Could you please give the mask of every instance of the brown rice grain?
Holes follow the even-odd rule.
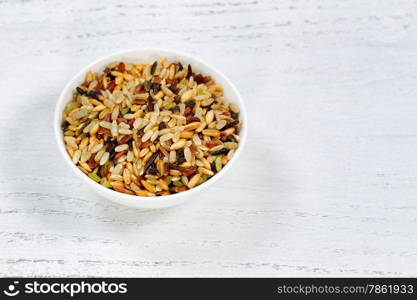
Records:
[[[130,184],[131,180],[131,176],[130,172],[126,167],[123,172],[123,179],[126,184]]]
[[[134,192],[137,194],[135,195],[140,196],[144,196],[148,197],[151,196],[155,196],[155,194],[150,192],[146,190],[138,190]]]
[[[201,144],[201,140],[198,135],[199,134],[194,134],[192,138],[192,140],[196,146],[200,146]]]
[[[87,172],[91,172],[92,171],[90,167],[89,167],[87,163],[79,161],[80,166],[86,170]]]
[[[155,186],[151,184],[146,180],[141,180],[141,182],[143,186],[143,188],[144,186],[146,190],[152,193],[155,193],[156,191]]]
[[[224,148],[224,145],[222,144],[219,145],[211,148],[210,149],[209,151],[212,152],[218,151]]]
[[[220,136],[220,132],[218,130],[214,129],[207,129],[202,131],[203,135],[215,137],[219,137]]]
[[[229,108],[233,113],[237,114],[241,111],[240,110],[238,106],[234,104],[230,104],[229,107]]]
[[[191,131],[183,131],[182,133],[181,131],[180,138],[189,139],[193,137],[194,133]]]
[[[206,126],[208,124],[205,122],[201,122],[200,126],[195,130],[197,133],[202,132]]]
[[[153,153],[152,152],[148,152],[142,160],[145,165],[147,161],[150,157],[151,157]]]
[[[199,175],[198,173],[194,175],[189,182],[188,181],[187,187],[190,189],[196,186],[198,182],[200,179],[200,173]]]
[[[223,131],[222,130],[222,135],[227,136],[228,136],[234,133],[235,132],[235,128],[231,127],[233,128],[229,128]]]
[[[199,127],[202,124],[199,122],[192,122],[194,123],[187,124],[184,128],[184,130],[193,130]]]
[[[205,117],[205,120],[207,124],[210,124],[214,119],[214,112],[215,111],[211,110],[209,111],[208,111]]]
[[[201,168],[200,171],[201,169],[201,173],[202,173],[209,176],[213,176],[214,174],[215,173],[210,170],[205,168]]]
[[[121,181],[111,181],[110,183],[114,188],[119,187],[117,188],[122,188],[124,187],[124,183]]]
[[[142,158],[151,150],[149,148],[145,148],[141,150],[139,154],[139,157]]]
[[[226,126],[227,123],[226,120],[221,120],[219,121],[218,121],[216,125],[216,129],[220,130],[225,126]]]

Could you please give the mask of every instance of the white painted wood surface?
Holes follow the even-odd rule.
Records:
[[[33,1],[1,0],[0,5],[0,67],[1,73],[0,152],[0,276],[417,276],[417,17],[417,1],[289,0],[174,1]],[[235,82],[249,107],[250,127],[247,146],[238,164],[224,180],[192,203],[172,209],[156,211],[138,211],[112,204],[96,196],[66,168],[56,148],[52,128],[53,109],[58,96],[65,83],[85,64],[117,50],[147,46],[172,48],[200,56],[219,68]]]

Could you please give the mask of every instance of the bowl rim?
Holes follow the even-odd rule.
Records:
[[[229,78],[215,67],[205,61],[190,54],[180,51],[161,48],[134,48],[115,52],[101,57],[83,67],[69,80],[61,92],[55,105],[54,120],[54,127],[56,143],[61,154],[64,159],[77,176],[82,178],[88,185],[110,201],[130,206],[135,206],[139,201],[147,204],[153,206],[163,207],[172,205],[172,200],[180,198],[187,198],[198,193],[212,185],[220,179],[233,166],[243,150],[246,142],[248,123],[246,106],[238,90]],[[152,52],[161,53],[161,58],[164,53],[178,57],[178,61],[183,58],[197,62],[210,73],[215,74],[228,84],[236,99],[232,102],[239,104],[240,111],[239,115],[242,125],[239,135],[239,145],[230,161],[217,173],[213,177],[201,184],[191,189],[176,194],[160,196],[140,196],[121,193],[105,187],[97,183],[92,180],[78,168],[73,164],[71,159],[65,148],[61,126],[62,118],[62,110],[61,106],[68,101],[65,97],[69,89],[72,89],[78,78],[96,66],[101,64],[106,60],[114,58],[115,61],[121,56],[129,54],[137,54],[139,57],[141,52]]]

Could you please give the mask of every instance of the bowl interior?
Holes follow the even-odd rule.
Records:
[[[66,85],[59,98],[55,112],[55,133],[58,146],[66,162],[75,172],[82,179],[99,194],[112,201],[125,205],[138,208],[156,208],[172,206],[183,202],[215,182],[232,166],[240,154],[246,140],[247,122],[247,118],[245,106],[238,91],[232,83],[218,70],[204,62],[190,55],[178,52],[159,49],[142,49],[126,51],[107,56],[92,63],[84,68]],[[237,104],[241,111],[239,116],[242,123],[239,135],[240,139],[239,146],[231,160],[227,163],[221,171],[211,178],[202,184],[191,189],[180,193],[166,196],[148,197],[142,197],[120,193],[104,187],[89,178],[73,164],[65,148],[63,140],[63,134],[60,126],[62,122],[62,113],[66,105],[72,97],[73,90],[84,81],[84,78],[87,71],[102,72],[106,65],[115,61],[122,61],[135,63],[140,62],[152,62],[162,57],[166,57],[169,61],[179,61],[183,64],[190,64],[196,72],[211,76],[215,81],[223,87],[225,97],[229,102]]]

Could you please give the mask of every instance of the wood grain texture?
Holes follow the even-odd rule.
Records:
[[[292,0],[172,1],[32,1],[0,0],[0,67],[1,73],[0,152],[0,276],[401,276],[417,276],[417,162],[416,158],[417,140],[417,32],[417,1]],[[151,46],[176,49],[197,55],[216,66],[232,79],[240,90],[249,108],[250,127],[247,146],[238,164],[225,178],[192,203],[171,209],[156,211],[139,211],[112,204],[94,194],[66,168],[55,145],[52,127],[53,110],[58,96],[66,82],[87,63],[117,50]]]

